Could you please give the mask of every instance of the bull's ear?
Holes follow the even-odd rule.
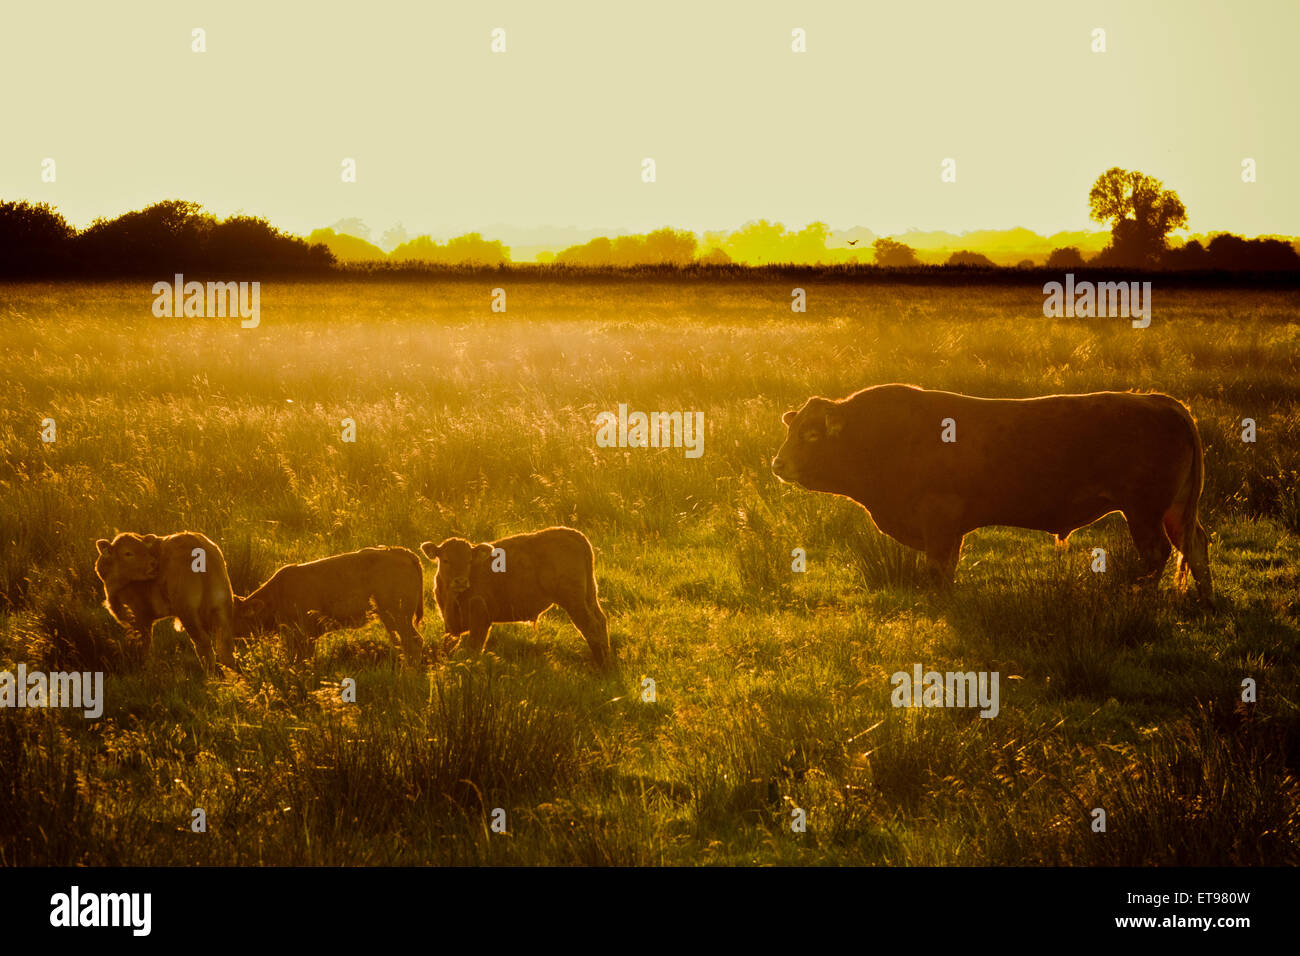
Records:
[[[797,415],[797,411],[791,410],[784,413],[782,417],[782,421],[784,425],[788,426],[793,422]]]
[[[439,556],[440,546],[431,541],[425,541],[419,546],[422,553],[431,560],[437,560]]]
[[[844,421],[842,413],[836,409],[832,408],[827,410],[825,417],[825,429],[828,437],[833,437],[839,434],[842,430],[844,426]]]
[[[111,546],[111,542],[107,539],[101,538],[96,541],[96,546],[99,554],[104,554],[108,552]]]

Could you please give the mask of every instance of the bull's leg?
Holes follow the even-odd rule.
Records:
[[[1172,548],[1163,523],[1163,516],[1158,514],[1153,516],[1144,510],[1134,510],[1125,514],[1133,541],[1141,559],[1141,567],[1138,578],[1141,583],[1155,585],[1166,567]]]
[[[922,539],[932,581],[942,589],[953,585],[964,535],[960,528],[961,501],[949,496],[932,496],[923,503]]]
[[[932,583],[941,588],[949,588],[954,582],[956,569],[964,536],[960,533],[949,529],[927,528],[925,534],[925,549]]]

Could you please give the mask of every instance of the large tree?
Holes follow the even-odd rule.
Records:
[[[1136,265],[1153,265],[1164,250],[1167,236],[1171,231],[1187,224],[1187,210],[1175,192],[1164,189],[1161,181],[1139,171],[1130,171],[1115,167],[1102,174],[1094,184],[1089,195],[1090,216],[1094,221],[1112,223],[1112,243],[1101,258],[1113,264]]]

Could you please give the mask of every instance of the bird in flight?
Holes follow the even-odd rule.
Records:
[[[853,240],[847,240],[847,245],[852,246],[856,245],[859,240],[855,239]]]

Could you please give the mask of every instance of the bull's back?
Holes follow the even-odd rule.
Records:
[[[1109,392],[1018,400],[974,398],[941,392],[924,392],[923,404],[932,423],[934,442],[920,442],[913,487],[922,495],[945,496],[961,500],[966,524],[972,528],[989,524],[1011,525],[1055,532],[1067,531],[1154,494],[1170,501],[1186,478],[1196,446],[1187,409],[1166,395]],[[956,441],[940,441],[941,420],[952,419]]]

